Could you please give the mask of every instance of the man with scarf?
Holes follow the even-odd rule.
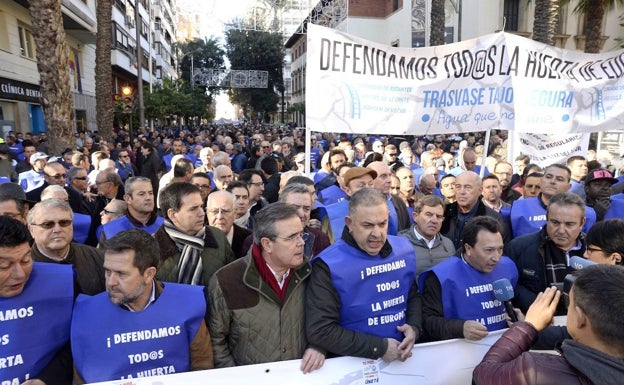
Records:
[[[555,283],[562,283],[566,275],[570,272],[569,261],[572,256],[584,256],[586,245],[582,229],[586,221],[585,214],[586,210],[584,201],[578,195],[571,193],[561,193],[551,197],[547,207],[546,224],[538,231],[523,235],[514,239],[505,246],[504,254],[510,257],[515,262],[519,275],[518,284],[515,290],[514,305],[525,313],[540,292]],[[561,303],[556,315],[564,315],[566,309]]]
[[[177,182],[169,185],[162,190],[160,194],[161,209],[165,219],[164,225],[153,234],[159,245],[161,261],[158,271],[157,279],[165,281],[207,286],[210,278],[218,269],[235,260],[234,255],[224,233],[220,230],[214,227],[204,225],[205,212],[199,188],[189,182]]]

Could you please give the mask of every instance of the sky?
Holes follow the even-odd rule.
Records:
[[[201,27],[201,34],[208,37],[212,36],[219,37],[223,37],[223,24],[235,18],[244,16],[248,8],[255,3],[255,0],[177,0],[178,5],[196,12],[201,15],[202,24]]]

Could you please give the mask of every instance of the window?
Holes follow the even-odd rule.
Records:
[[[141,19],[141,34],[146,40],[148,36],[147,34],[149,31],[149,26],[146,22]]]
[[[129,40],[127,35],[115,24],[114,26],[115,28],[115,41],[113,44],[114,47],[119,48],[127,49],[129,45]]]
[[[518,31],[519,2],[519,0],[504,0],[504,7],[505,29],[507,31]]]
[[[30,59],[35,59],[36,55],[35,54],[35,48],[34,39],[30,27],[28,27],[24,24],[20,23],[18,25],[18,31],[20,42],[20,55],[26,57]]]
[[[398,10],[399,8],[399,0],[393,0],[393,12]]]

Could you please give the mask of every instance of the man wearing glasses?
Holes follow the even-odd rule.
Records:
[[[34,240],[32,247],[33,259],[37,262],[43,262],[73,265],[81,292],[90,295],[99,293],[105,290],[104,280],[103,255],[99,250],[93,247],[72,242],[73,234],[73,213],[67,202],[56,199],[49,199],[38,203],[28,212],[27,222],[29,230]]]
[[[138,175],[138,171],[131,161],[128,151],[123,149],[119,151],[118,160],[115,162],[117,171],[121,178],[124,182],[130,177]]]
[[[215,367],[228,367],[297,359],[302,358],[301,369],[305,374],[319,368],[324,364],[324,354],[307,343],[305,327],[304,304],[305,289],[311,268],[304,254],[304,244],[308,234],[303,232],[303,225],[295,207],[278,201],[258,211],[254,218],[254,244],[246,256],[220,269],[211,279],[209,284],[210,306],[208,321],[213,346]]]
[[[234,209],[235,199],[234,195],[230,192],[224,191],[215,191],[207,197],[206,212],[209,226],[213,226],[223,231],[233,251],[236,258],[240,258],[244,256],[243,251],[243,244],[245,240],[252,232],[235,224],[236,213]]]
[[[41,192],[47,187],[51,185],[58,185],[64,187],[68,195],[68,201],[72,211],[78,213],[89,214],[89,212],[84,209],[82,203],[82,195],[75,190],[66,186],[67,176],[67,172],[64,166],[58,162],[49,162],[43,167],[44,177],[44,183],[37,188],[27,192],[26,196],[28,200],[35,202],[41,201]]]

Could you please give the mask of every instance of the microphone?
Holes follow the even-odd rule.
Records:
[[[501,279],[497,280],[492,283],[493,288],[493,292],[496,299],[504,303],[506,311],[510,318],[512,322],[518,322],[517,316],[513,309],[513,304],[512,306],[511,300],[514,296],[514,291],[510,281],[506,277]]]
[[[596,263],[590,260],[581,257],[575,256],[574,256],[570,258],[569,262],[569,266],[575,270],[580,270],[589,266],[593,265],[597,264]]]

